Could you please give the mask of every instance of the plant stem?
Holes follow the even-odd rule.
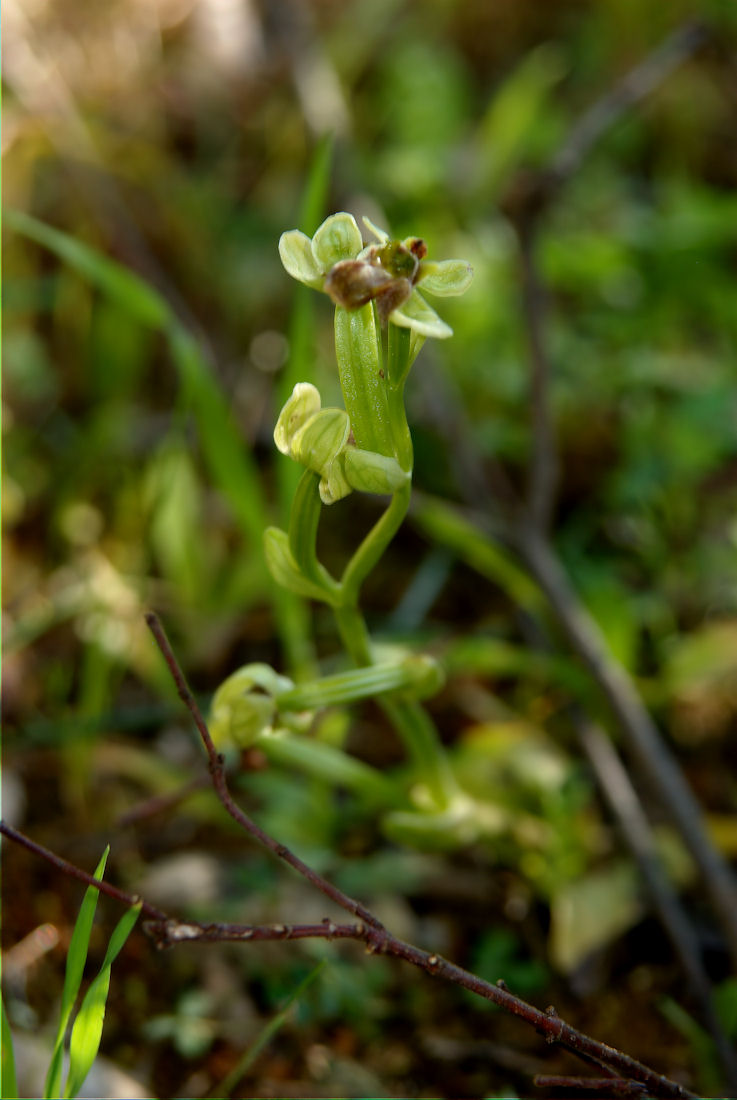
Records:
[[[409,501],[409,486],[395,494],[389,507],[356,552],[345,571],[342,584],[344,602],[334,609],[339,633],[347,651],[358,666],[368,666],[373,664],[369,635],[363,615],[358,606],[359,583],[378,560],[405,515]],[[446,809],[458,791],[436,728],[430,717],[420,704],[383,698],[376,701],[394,726],[417,772],[439,810]]]
[[[342,575],[343,603],[347,605],[357,605],[358,601],[360,586],[378,562],[401,525],[409,509],[411,486],[408,482],[393,495],[387,509],[353,554]]]

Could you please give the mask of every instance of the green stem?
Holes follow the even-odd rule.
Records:
[[[345,605],[356,605],[358,601],[360,586],[378,562],[401,525],[409,508],[411,489],[411,484],[409,482],[395,493],[387,509],[356,550],[345,568],[341,580],[343,594],[342,601]]]
[[[340,589],[338,584],[317,558],[316,545],[317,534],[322,505],[319,495],[319,487],[320,475],[310,470],[305,470],[297,486],[291,508],[288,537],[290,550],[305,577],[321,586],[335,597]]]
[[[425,708],[418,702],[398,702],[386,699],[378,699],[379,704],[398,732],[419,776],[425,785],[439,813],[448,808],[458,793],[458,788],[436,726]]]
[[[458,790],[436,728],[429,715],[419,703],[396,701],[378,697],[377,702],[398,733],[420,782],[425,785],[439,811],[446,809],[457,794]],[[358,607],[354,604],[334,608],[341,639],[355,663],[364,667],[373,664],[368,631],[363,616]]]
[[[413,467],[413,447],[404,402],[404,386],[412,362],[411,351],[411,330],[389,323],[387,327],[387,341],[386,372],[388,384],[387,401],[387,411],[397,459],[401,467],[407,472],[411,472]]]

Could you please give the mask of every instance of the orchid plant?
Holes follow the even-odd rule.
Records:
[[[333,608],[340,637],[356,668],[299,685],[264,665],[247,665],[225,680],[213,698],[211,721],[212,735],[221,746],[258,744],[274,759],[287,760],[365,792],[380,793],[393,807],[384,819],[387,830],[405,839],[436,845],[471,840],[484,825],[485,811],[459,789],[436,730],[420,700],[436,692],[443,682],[442,670],[431,656],[398,652],[381,660],[371,643],[359,603],[361,585],[383,555],[406,515],[410,501],[413,452],[404,399],[405,382],[425,339],[449,338],[453,332],[423,297],[464,294],[474,274],[464,260],[430,261],[422,238],[394,240],[364,217],[364,226],[374,240],[366,245],[356,221],[350,213],[336,213],[324,221],[311,239],[297,229],[282,234],[278,250],[286,271],[301,283],[327,294],[335,304],[335,349],[345,408],[323,408],[320,393],[311,383],[298,382],[279,415],[273,438],[279,451],[305,467],[292,504],[288,530],[270,526],[263,537],[268,568],[277,583],[306,598],[323,601]],[[327,744],[302,736],[320,707],[349,703],[370,696],[376,698],[401,737],[412,766],[410,789],[398,793],[379,773]],[[316,541],[322,507],[332,506],[355,490],[390,497],[385,511],[356,549],[338,579],[318,559]]]

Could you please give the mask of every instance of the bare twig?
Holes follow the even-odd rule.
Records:
[[[664,807],[679,830],[695,862],[722,928],[734,962],[737,968],[737,887],[729,867],[712,843],[706,831],[699,804],[641,700],[631,679],[609,652],[598,627],[576,594],[560,562],[548,541],[528,527],[519,534],[519,549],[528,567],[547,597],[562,629],[575,652],[579,655],[607,700],[625,739],[626,748],[658,795]]]
[[[222,757],[218,755],[205,722],[157,617],[150,612],[145,618],[176,684],[180,697],[190,712],[207,751],[214,787],[223,806],[245,831],[300,873],[327,897],[360,919],[358,923],[344,926],[325,920],[320,925],[224,926],[199,926],[194,923],[167,928],[167,922],[148,926],[159,943],[229,938],[239,940],[304,938],[310,936],[359,939],[365,943],[369,952],[404,959],[431,975],[442,977],[487,999],[533,1026],[549,1043],[557,1043],[580,1057],[608,1067],[627,1079],[644,1084],[652,1095],[684,1097],[692,1095],[687,1090],[619,1051],[581,1033],[560,1019],[552,1007],[542,1011],[516,997],[501,982],[493,985],[435,954],[424,951],[395,937],[362,905],[346,895],[296,857],[286,846],[275,841],[236,806],[228,790]]]
[[[559,1045],[586,1061],[599,1065],[615,1074],[614,1080],[628,1081],[632,1092],[641,1087],[648,1095],[679,1100],[695,1100],[695,1094],[628,1055],[573,1028],[559,1017],[552,1005],[543,1011],[513,995],[502,981],[492,984],[435,954],[422,950],[395,937],[369,913],[369,920],[343,925],[326,919],[318,924],[304,925],[277,924],[258,926],[183,921],[169,916],[143,900],[142,912],[151,918],[144,923],[144,929],[159,948],[170,947],[183,943],[256,942],[318,938],[330,940],[349,939],[363,941],[369,954],[381,954],[408,962],[434,977],[441,977],[482,997],[534,1027],[547,1043]],[[128,907],[142,900],[95,878],[36,843],[4,822],[0,822],[0,832],[44,859],[58,869],[90,885]],[[327,897],[342,896],[321,876],[310,870],[308,877]],[[285,847],[268,838],[270,849],[292,867],[296,865]],[[199,729],[202,720],[190,692],[191,707],[187,704]],[[253,829],[239,821],[250,835],[257,836]],[[345,909],[356,904],[346,898]],[[183,679],[176,663],[178,676]]]
[[[214,788],[225,809],[236,822],[256,840],[297,871],[339,906],[374,928],[382,928],[380,922],[359,903],[320,876],[286,847],[278,842],[263,830],[236,805],[228,790],[223,756],[218,753],[195,699],[188,686],[158,617],[152,613],[146,613],[146,621],[166,662],[180,697],[192,716],[206,750]]]
[[[714,1040],[731,1089],[737,1091],[737,1056],[722,1027],[714,1007],[710,982],[702,965],[697,938],[667,877],[656,849],[653,833],[633,785],[611,741],[600,727],[583,718],[576,721],[580,742],[599,783],[600,788],[630,849],[636,860],[656,912],[672,944],[698,1004],[702,1020]]]
[[[538,530],[544,531],[549,528],[554,508],[559,466],[550,393],[553,376],[553,367],[547,349],[545,334],[547,315],[547,301],[536,261],[537,237],[535,230],[536,219],[518,224],[522,283],[522,308],[530,354],[531,450],[528,475],[527,500],[528,521]]]
[[[97,878],[34,841],[4,821],[0,821],[0,833],[45,860],[64,873],[98,889],[102,893],[123,904],[130,906],[141,903],[141,913],[154,920],[167,920],[167,914],[139,897],[128,893],[102,880]]]
[[[589,1093],[612,1093],[616,1096],[642,1096],[646,1094],[646,1089],[644,1085],[626,1078],[604,1077],[598,1078],[539,1074],[534,1077],[534,1084],[542,1088],[554,1088],[570,1090],[580,1090]]]
[[[630,109],[659,87],[672,72],[703,45],[709,34],[708,26],[696,20],[675,29],[663,42],[587,110],[571,130],[566,141],[555,156],[547,173],[548,199],[573,176],[598,140]]]

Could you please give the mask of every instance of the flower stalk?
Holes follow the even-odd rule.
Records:
[[[419,701],[438,691],[444,676],[430,657],[401,655],[389,662],[376,660],[360,605],[361,585],[378,563],[403,522],[410,504],[413,446],[404,403],[405,384],[412,365],[426,338],[446,339],[453,332],[423,297],[425,292],[441,296],[462,294],[471,282],[472,270],[464,260],[428,261],[425,241],[415,237],[395,241],[365,218],[364,223],[374,242],[365,245],[354,217],[341,212],[326,219],[311,239],[297,230],[282,234],[278,249],[287,272],[304,284],[327,294],[335,304],[335,350],[345,409],[323,408],[319,392],[309,382],[298,383],[279,416],[274,434],[277,449],[305,467],[291,507],[288,532],[271,526],[263,535],[267,563],[276,581],[298,594],[331,605],[342,641],[356,668],[298,686],[262,666],[246,666],[227,680],[213,698],[213,734],[220,743],[278,745],[277,753],[304,757],[304,768],[320,770],[321,762],[332,776],[343,772],[331,755],[296,751],[300,733],[321,707],[346,704],[374,696],[400,736],[410,763],[409,809],[389,808],[395,833],[438,840],[469,821],[469,801],[459,790],[433,722]],[[317,537],[322,508],[336,503],[355,490],[390,497],[384,512],[354,551],[338,580],[322,565],[317,554]],[[348,770],[353,786],[363,784],[356,769]]]

